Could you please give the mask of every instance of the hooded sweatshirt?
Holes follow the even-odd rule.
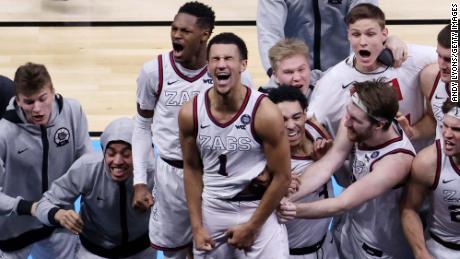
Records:
[[[131,204],[134,192],[132,176],[123,182],[117,182],[112,179],[110,171],[104,159],[105,152],[109,144],[114,141],[122,141],[131,145],[133,126],[133,120],[126,118],[121,118],[110,123],[105,130],[101,137],[101,142],[103,153],[94,153],[85,155],[75,162],[66,174],[54,182],[49,191],[46,192],[38,204],[36,216],[46,225],[60,225],[54,219],[56,212],[61,208],[72,204],[81,193],[82,204],[80,214],[84,227],[80,237],[82,245],[89,251],[97,255],[110,258],[131,256],[149,247],[148,225],[150,210],[141,213],[133,209]],[[149,166],[148,173],[148,188],[153,189],[153,166]]]
[[[11,197],[20,197],[30,201],[38,201],[54,180],[63,175],[76,159],[85,153],[90,152],[91,145],[87,127],[86,117],[78,101],[71,99],[64,99],[61,95],[56,95],[52,107],[50,119],[47,126],[41,126],[33,124],[27,122],[21,109],[16,103],[15,98],[11,99],[3,118],[0,122],[0,158],[4,163],[4,173],[0,175],[0,190],[5,194]],[[23,215],[11,215],[7,217],[0,217],[0,251],[15,251],[25,247],[35,242],[46,238],[51,235],[54,229],[45,226],[34,217]]]

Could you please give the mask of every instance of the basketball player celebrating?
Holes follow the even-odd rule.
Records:
[[[333,67],[318,81],[310,99],[309,117],[314,115],[319,122],[327,126],[332,134],[336,133],[341,119],[345,112],[345,108],[350,98],[350,91],[352,83],[381,78],[386,78],[397,91],[400,111],[413,124],[421,120],[425,113],[423,96],[419,86],[419,73],[427,65],[435,62],[436,56],[434,49],[422,46],[409,45],[408,58],[398,69],[385,64],[378,57],[384,49],[384,43],[388,37],[388,31],[385,25],[385,15],[380,8],[369,4],[359,4],[352,9],[345,18],[348,28],[348,37],[354,53],[346,59]],[[425,145],[425,141],[421,141],[415,145],[421,147]]]
[[[213,79],[214,85],[210,90],[200,94],[182,107],[179,117],[180,136],[184,157],[184,177],[187,199],[192,225],[194,240],[194,256],[200,258],[286,258],[288,254],[286,228],[278,222],[273,212],[282,196],[286,194],[290,181],[289,146],[281,115],[277,107],[262,94],[240,83],[240,75],[247,67],[247,49],[243,40],[231,33],[223,33],[213,37],[208,46],[209,72]],[[273,177],[266,188],[252,181],[265,169]]]
[[[448,100],[442,106],[443,117],[442,138],[437,140],[434,144],[422,150],[416,157],[412,165],[411,176],[401,203],[401,218],[405,234],[410,244],[416,258],[458,258],[460,254],[460,197],[458,193],[460,186],[460,145],[460,103],[453,103]],[[424,231],[418,212],[426,196],[430,196],[430,211],[428,225],[429,235],[425,243]]]
[[[212,81],[207,72],[206,45],[214,27],[215,14],[210,7],[198,2],[189,2],[180,7],[171,26],[172,51],[144,64],[137,80],[137,113],[133,140],[134,178],[135,194],[132,205],[141,210],[149,208],[153,203],[151,191],[146,186],[147,181],[146,170],[152,146],[151,141],[153,131],[153,142],[158,150],[158,157],[155,164],[155,186],[152,192],[156,202],[152,208],[149,226],[149,234],[152,245],[155,249],[162,250],[166,258],[185,258],[191,248],[192,236],[183,186],[183,164],[179,141],[177,118],[181,105],[200,92],[205,90],[212,86]]]
[[[393,120],[398,110],[397,94],[388,84],[381,81],[365,81],[361,83],[354,83],[354,92],[349,103],[346,107],[346,115],[341,123],[337,137],[332,147],[324,157],[307,168],[301,178],[300,191],[296,193],[289,199],[294,201],[320,187],[329,180],[333,172],[340,167],[351,151],[352,177],[353,182],[337,197],[306,203],[297,204],[289,202],[283,202],[281,206],[281,215],[287,219],[294,217],[305,218],[320,218],[343,214],[336,224],[334,231],[334,238],[341,258],[372,258],[376,256],[386,258],[411,258],[411,253],[401,229],[399,213],[399,202],[402,190],[399,186],[409,173],[414,154],[413,146],[398,124]]]
[[[423,69],[420,75],[420,81],[423,92],[426,98],[427,106],[431,115],[429,118],[431,123],[422,124],[418,123],[411,127],[405,127],[404,129],[409,136],[413,138],[418,138],[422,135],[433,135],[436,129],[436,139],[441,138],[441,127],[444,114],[442,111],[442,104],[449,98],[450,94],[449,84],[451,80],[451,34],[450,25],[446,25],[438,34],[437,39],[437,48],[436,50],[438,55],[437,64],[433,64],[429,65]]]
[[[324,129],[310,121],[306,117],[307,100],[305,96],[298,88],[286,86],[283,86],[269,91],[269,97],[279,108],[283,116],[291,151],[291,171],[293,175],[298,177],[299,173],[303,173],[304,169],[313,163],[316,155],[315,145],[330,138]],[[335,246],[332,242],[332,238],[328,233],[328,229],[331,218],[309,220],[305,219],[295,219],[286,223],[288,233],[290,256],[293,259],[299,256],[306,259],[333,258],[337,254]],[[314,192],[303,197],[300,202],[311,202],[333,196],[331,180],[330,180]]]

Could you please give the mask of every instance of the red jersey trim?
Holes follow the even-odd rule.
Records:
[[[197,109],[198,111],[197,104],[197,99],[198,99],[196,95],[193,99],[193,123],[194,133],[197,134],[198,132],[198,118]]]
[[[441,144],[440,139],[437,139],[435,142],[436,145],[437,157],[436,169],[434,182],[433,183],[431,187],[432,190],[434,190],[437,188],[440,176],[441,171],[442,155],[441,149]]]
[[[252,116],[251,125],[251,132],[252,134],[254,139],[260,144],[262,144],[262,140],[257,136],[257,133],[255,129],[255,121],[256,113],[259,107],[261,101],[266,97],[268,97],[264,94],[263,94],[259,96],[254,106],[254,108],[251,115]]]
[[[159,77],[158,89],[156,93],[156,97],[159,98],[160,95],[163,87],[163,65],[162,54],[158,55],[158,79]]]
[[[177,68],[173,55],[173,51],[172,50],[169,54],[171,64],[173,69],[178,76],[185,80],[189,82],[193,82],[202,77],[207,71],[207,66],[204,67],[200,73],[199,73],[195,76],[191,78],[185,75]]]
[[[372,162],[370,166],[370,171],[374,170],[373,169],[373,165],[377,162],[379,161],[386,156],[389,155],[400,153],[404,153],[412,156],[415,157],[415,153],[413,151],[406,149],[402,148],[398,148],[386,153],[377,159]]]
[[[205,105],[208,116],[213,123],[218,126],[222,128],[224,128],[230,125],[234,122],[235,122],[245,109],[247,105],[249,98],[251,95],[251,89],[246,87],[247,91],[245,97],[241,106],[239,110],[228,122],[222,123],[218,122],[213,116],[210,109],[209,93],[210,87],[205,93]]]
[[[437,88],[438,82],[439,84],[440,76],[440,71],[439,71],[433,84],[431,91],[429,95],[429,100],[431,100]]]

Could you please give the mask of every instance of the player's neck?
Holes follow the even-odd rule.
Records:
[[[362,142],[367,146],[370,147],[375,147],[383,144],[395,138],[399,137],[399,135],[397,131],[390,125],[389,129],[385,131],[381,129],[379,130],[374,130],[372,136]]]
[[[242,106],[248,90],[248,88],[243,85],[238,81],[238,84],[232,87],[228,93],[224,94],[219,94],[214,87],[209,92],[210,107],[214,117],[220,121],[225,121],[230,118],[239,111]]]
[[[363,64],[362,64],[355,59],[353,62],[353,67],[354,65],[355,69],[362,73],[369,73],[373,72],[378,69],[381,65],[382,64],[377,61],[376,61],[371,64],[367,66]]]
[[[291,156],[303,157],[312,155],[313,151],[313,144],[310,139],[307,138],[305,134],[303,134],[300,142],[298,145],[294,146],[291,147]]]
[[[460,167],[460,153],[458,154],[456,154],[452,156],[452,159],[456,166],[459,167]]]
[[[199,52],[196,53],[196,55],[194,55],[188,60],[181,62],[180,63],[181,66],[187,69],[192,70],[196,70],[204,67],[207,63],[206,53],[206,49],[205,48],[201,48]]]

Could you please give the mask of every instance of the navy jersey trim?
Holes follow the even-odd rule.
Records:
[[[263,94],[259,96],[254,106],[254,108],[252,112],[251,130],[251,133],[254,139],[260,144],[262,144],[262,140],[257,136],[257,133],[255,129],[255,123],[256,113],[259,107],[262,100],[266,97],[268,97],[264,94]]]
[[[415,153],[413,151],[406,149],[402,148],[398,148],[386,153],[372,162],[370,165],[370,171],[374,170],[373,169],[373,165],[377,162],[379,161],[386,156],[389,155],[400,153],[402,153],[410,155],[414,157],[415,157]]]
[[[431,91],[429,95],[429,100],[431,100],[437,88],[438,82],[439,84],[440,76],[440,71],[439,71],[433,84]]]
[[[458,175],[460,176],[460,170],[455,163],[454,159],[453,161],[453,156],[449,156],[449,160],[451,164],[452,167],[457,174]]]
[[[182,246],[170,248],[171,247],[165,247],[161,246],[151,243],[150,246],[155,249],[157,250],[164,251],[177,251],[185,248],[192,245],[192,243],[189,243]]]
[[[156,93],[155,94],[158,99],[160,95],[163,87],[163,63],[162,56],[161,54],[157,56],[158,62],[158,76],[159,80],[158,85],[158,89]]]
[[[210,88],[205,92],[205,105],[208,116],[213,123],[217,126],[221,128],[225,128],[230,125],[237,120],[242,113],[245,109],[248,103],[249,99],[251,95],[251,89],[247,87],[244,87],[247,89],[245,97],[241,106],[238,112],[228,121],[224,123],[221,123],[217,121],[214,117],[211,112],[209,96],[209,92]]]
[[[433,183],[431,187],[432,190],[434,190],[437,188],[440,177],[442,162],[442,155],[441,148],[442,150],[440,139],[438,139],[435,141],[437,156],[436,169],[434,182]]]
[[[197,102],[198,96],[195,96],[193,99],[193,131],[197,136],[198,130],[198,104]]]
[[[291,159],[298,160],[311,160],[313,159],[312,156],[308,155],[304,156],[291,155]]]
[[[358,144],[358,147],[360,150],[369,151],[380,149],[381,149],[390,145],[396,142],[403,140],[403,132],[401,128],[400,129],[399,124],[396,125],[398,125],[397,129],[399,136],[389,140],[381,144],[374,146],[369,146],[363,143]]]
[[[172,66],[173,69],[178,76],[185,80],[189,82],[193,82],[202,77],[207,71],[207,66],[204,67],[200,73],[193,77],[189,77],[185,75],[177,68],[173,55],[173,51],[172,50],[169,54],[170,62]]]

